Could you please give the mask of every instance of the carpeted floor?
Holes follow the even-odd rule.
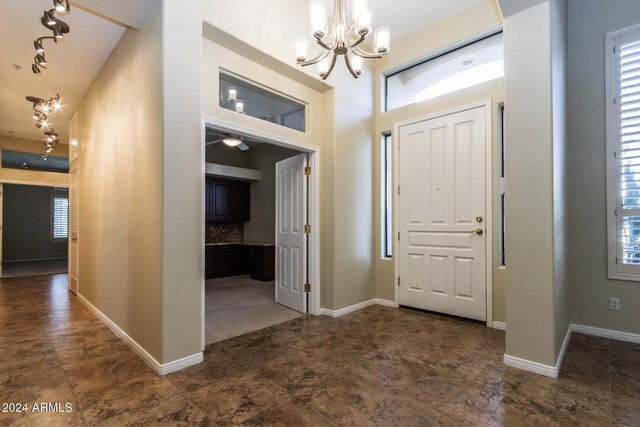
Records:
[[[5,278],[22,277],[55,274],[67,273],[68,269],[68,259],[61,259],[59,260],[26,261],[3,262],[2,271],[2,277]]]
[[[263,282],[250,279],[249,276],[239,276],[226,278],[207,280],[205,287],[205,338],[206,344],[214,343],[272,326],[302,316],[299,312],[290,309],[275,302],[275,282]]]

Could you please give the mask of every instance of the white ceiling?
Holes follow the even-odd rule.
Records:
[[[70,26],[70,31],[61,42],[56,44],[51,40],[44,40],[48,68],[38,75],[32,74],[31,67],[35,53],[32,41],[38,37],[52,35],[40,22],[43,12],[52,8],[53,0],[20,0],[6,3],[0,16],[0,26],[3,30],[3,40],[0,47],[0,134],[23,138],[39,140],[43,139],[43,129],[35,128],[31,104],[25,100],[25,96],[31,95],[46,99],[60,93],[64,110],[51,115],[50,122],[66,144],[68,138],[68,123],[84,94],[125,31],[124,24],[134,27],[142,25],[162,0],[109,0],[109,7],[103,7],[95,13],[91,13],[93,5],[91,0],[80,0],[71,3],[71,13],[56,15]],[[16,71],[12,64],[22,65],[22,70]],[[130,7],[133,2],[137,7]]]
[[[470,7],[489,0],[368,0],[373,10],[373,28],[384,26],[391,28],[392,42],[398,41],[427,27],[458,13]],[[334,0],[324,0],[330,17],[333,16]],[[347,0],[347,14],[350,15],[352,6],[352,0]]]

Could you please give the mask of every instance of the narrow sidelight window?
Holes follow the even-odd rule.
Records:
[[[386,134],[382,136],[382,163],[381,167],[382,183],[382,216],[383,220],[382,229],[383,240],[382,242],[383,250],[382,256],[385,258],[392,258],[393,238],[392,214],[393,204],[393,192],[392,188],[393,184],[392,171],[392,138],[390,134]]]

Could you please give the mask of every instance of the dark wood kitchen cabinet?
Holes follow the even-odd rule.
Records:
[[[205,187],[205,217],[206,221],[226,222],[250,221],[250,182],[207,177]]]
[[[242,275],[251,273],[251,261],[250,247],[248,246],[233,244],[227,245],[207,245],[205,248],[205,279],[209,279],[233,276]]]
[[[266,281],[272,281],[275,277],[275,247],[271,245],[257,245],[255,246],[251,246],[251,278],[255,280]]]

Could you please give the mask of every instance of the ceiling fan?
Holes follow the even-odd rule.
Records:
[[[216,144],[222,142],[230,147],[236,147],[242,151],[247,151],[250,147],[243,142],[242,138],[230,135],[226,135],[221,138],[212,141],[206,142],[206,146]]]

